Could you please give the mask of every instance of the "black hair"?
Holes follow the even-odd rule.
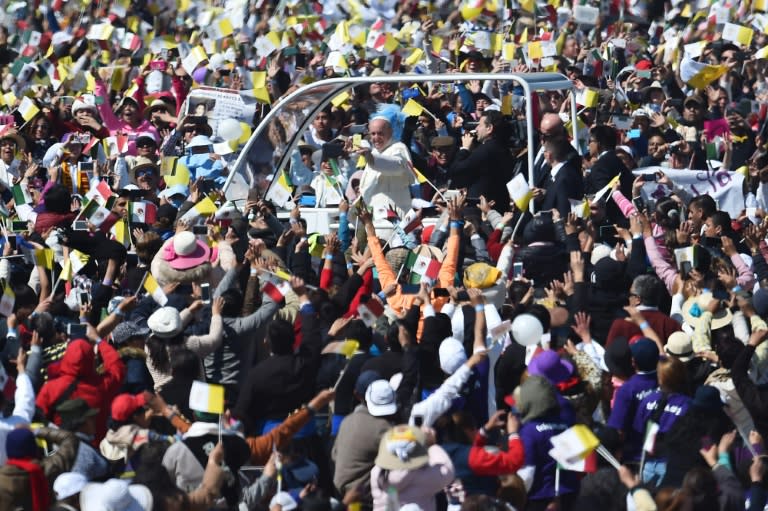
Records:
[[[46,312],[43,312],[36,315],[30,319],[30,326],[32,330],[37,331],[44,345],[45,344],[53,339],[56,334],[55,320],[51,314]]]
[[[496,110],[484,110],[482,116],[486,118],[486,123],[492,126],[493,128],[492,136],[498,140],[506,140],[507,123],[502,114]]]
[[[350,339],[358,340],[361,350],[366,351],[370,348],[372,341],[372,330],[362,320],[356,319],[349,322],[345,327],[343,331],[345,336]]]
[[[221,293],[221,297],[224,301],[224,305],[222,309],[222,316],[231,318],[240,316],[243,300],[243,296],[239,289],[231,288]]]
[[[278,318],[274,320],[267,325],[266,337],[270,349],[273,354],[280,355],[285,355],[292,354],[295,337],[293,325],[287,321]]]
[[[551,157],[557,162],[566,162],[571,150],[571,146],[567,139],[563,137],[555,137],[547,140],[544,145],[546,150],[550,153]]]
[[[678,228],[680,224],[680,206],[675,200],[668,197],[666,197],[656,202],[655,212],[656,222],[666,230],[673,230]]]
[[[171,370],[170,356],[168,350],[170,346],[177,346],[183,344],[184,338],[182,334],[172,338],[160,338],[152,334],[146,342],[146,346],[153,365],[159,371],[168,374]]]
[[[694,206],[698,208],[702,209],[703,213],[702,217],[705,219],[709,217],[717,211],[717,205],[715,201],[711,196],[707,195],[699,195],[691,200],[689,204],[689,208]]]
[[[18,311],[21,308],[36,307],[38,303],[38,298],[34,290],[29,286],[25,284],[13,286],[13,291],[15,295],[15,299],[13,309],[14,313]]]
[[[175,351],[173,358],[170,363],[171,377],[191,380],[197,377],[200,370],[200,360],[197,354],[186,348],[182,348]]]
[[[590,129],[590,137],[596,141],[601,151],[602,150],[611,150],[615,149],[617,142],[616,130],[612,127],[607,125],[597,125]]]
[[[731,223],[731,217],[727,212],[723,211],[716,211],[709,216],[714,226],[721,228],[721,235],[725,236],[729,234],[732,230]]]
[[[62,185],[56,184],[46,191],[44,195],[45,210],[52,213],[66,214],[70,212],[72,199],[71,193]]]

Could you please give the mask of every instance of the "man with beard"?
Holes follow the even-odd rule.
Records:
[[[468,196],[472,198],[483,196],[490,201],[495,201],[496,209],[503,214],[509,207],[509,199],[506,184],[511,178],[511,161],[510,154],[506,146],[506,122],[500,112],[493,110],[486,110],[481,117],[477,126],[476,135],[465,133],[462,138],[462,146],[450,168],[448,174],[453,188],[468,188]]]

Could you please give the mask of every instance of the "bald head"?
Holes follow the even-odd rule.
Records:
[[[547,113],[542,116],[540,123],[540,133],[548,137],[559,136],[565,135],[564,125],[559,115],[554,113]]]

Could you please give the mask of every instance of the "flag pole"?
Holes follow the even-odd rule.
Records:
[[[424,174],[419,171],[418,175],[415,168],[411,162],[408,162],[409,167],[418,181],[420,175],[424,180],[428,184],[432,187],[437,194],[444,202],[448,202],[444,195],[440,191]]]
[[[147,270],[144,275],[138,287],[134,296],[137,297],[143,288],[149,274],[149,270]]]

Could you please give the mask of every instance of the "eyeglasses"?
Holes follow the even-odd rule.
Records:
[[[696,103],[689,103],[685,105],[685,109],[694,110],[701,108],[701,105],[700,105]]]
[[[156,173],[153,170],[149,169],[141,169],[136,171],[135,175],[138,177],[152,176]]]
[[[141,141],[143,142],[138,142],[137,141],[136,146],[141,148],[154,147],[155,145],[155,143],[150,141]]]
[[[4,140],[0,140],[0,146],[14,146],[15,148],[16,143],[14,140],[8,139],[2,139]]]

